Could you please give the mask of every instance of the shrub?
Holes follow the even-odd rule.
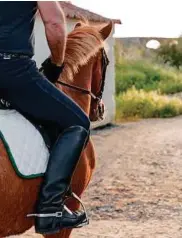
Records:
[[[157,86],[157,82],[161,81],[160,80],[160,73],[156,70],[155,70],[142,62],[131,61],[123,62],[117,65],[116,68],[116,93],[124,92],[128,89],[134,86],[138,89],[142,89],[151,90],[156,88]]]
[[[119,94],[116,98],[116,111],[117,111],[116,115],[116,119],[119,120],[123,118],[155,118],[159,117],[163,118],[176,116],[182,114],[182,102],[180,99],[174,98],[169,98],[166,96],[160,95],[155,91],[150,92],[146,92],[143,90],[137,90],[133,86],[133,88],[122,94]]]
[[[134,86],[137,90],[143,89],[146,91],[150,91],[155,90],[160,92],[164,94],[167,93],[174,93],[182,91],[182,73],[172,68],[151,64],[152,63],[141,61],[136,61],[132,60],[132,61],[123,60],[116,64],[116,93],[119,94],[126,91]]]

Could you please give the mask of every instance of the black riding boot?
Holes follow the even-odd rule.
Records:
[[[31,214],[27,216],[35,216],[35,229],[37,233],[46,234],[51,234],[59,232],[63,228],[72,228],[81,227],[84,225],[88,224],[86,212],[71,212],[64,204],[65,200],[71,195],[75,198],[81,202],[77,196],[70,191],[70,184],[73,173],[78,162],[82,151],[90,133],[80,126],[74,126],[67,129],[62,133],[53,147],[50,157],[46,173],[41,187],[40,192],[39,198],[36,210],[36,214]]]

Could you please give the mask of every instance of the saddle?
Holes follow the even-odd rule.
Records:
[[[9,157],[11,163],[15,171],[19,177],[29,179],[38,177],[43,176],[46,170],[50,151],[51,145],[51,141],[45,128],[40,123],[27,116],[20,113],[7,101],[0,97],[0,139],[3,143],[5,147]]]
[[[45,129],[39,122],[34,119],[29,117],[29,116],[22,114],[30,123],[34,125],[34,126],[41,134],[48,148],[49,150],[51,146],[51,141]],[[0,100],[0,110],[15,110],[13,106],[12,107],[11,103],[6,100],[2,98]]]

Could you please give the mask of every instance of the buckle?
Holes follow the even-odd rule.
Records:
[[[10,103],[2,98],[0,98],[0,108],[5,109],[12,109],[12,107]]]
[[[11,54],[5,53],[3,53],[3,59],[8,60],[6,59],[11,59]]]
[[[62,217],[62,212],[56,212],[56,217]]]

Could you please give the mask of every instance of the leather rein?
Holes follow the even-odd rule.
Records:
[[[90,91],[80,87],[68,84],[62,81],[58,80],[59,81],[55,82],[59,84],[75,90],[80,92],[86,94],[90,95],[94,100],[99,100],[99,97],[96,96]]]

